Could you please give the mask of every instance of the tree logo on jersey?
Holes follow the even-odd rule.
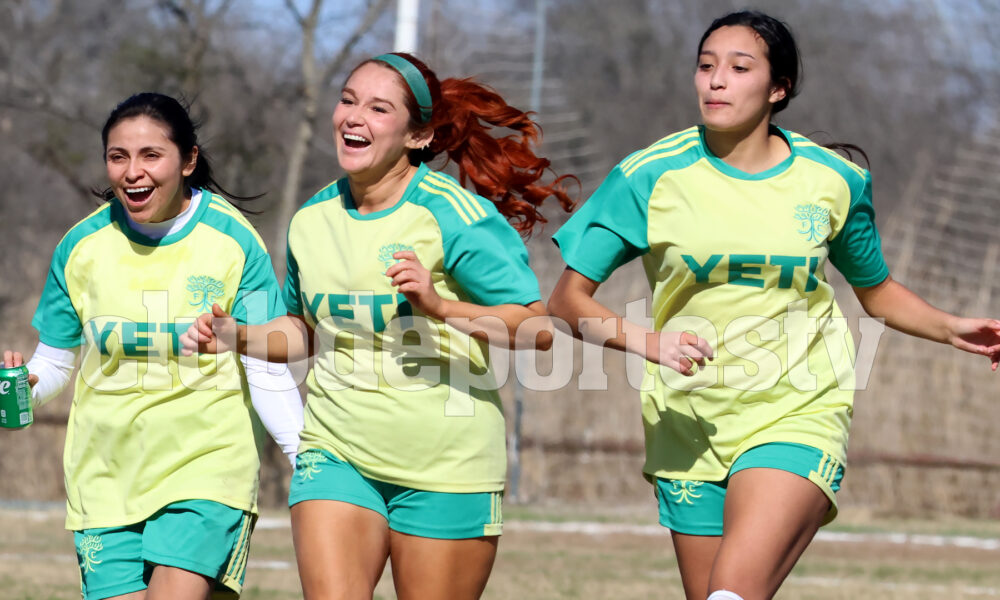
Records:
[[[805,236],[808,241],[817,242],[822,241],[830,231],[829,222],[829,209],[824,208],[814,203],[804,204],[795,206],[795,217],[803,227],[797,232]]]
[[[319,451],[308,451],[297,456],[296,467],[296,473],[299,477],[301,481],[312,480],[314,475],[322,472],[318,464],[326,459]]]
[[[81,569],[85,572],[95,572],[94,565],[101,564],[102,561],[96,559],[96,554],[103,549],[103,542],[100,536],[94,535],[87,535],[81,541],[79,545],[79,553],[81,564]]]
[[[200,312],[211,312],[212,306],[215,301],[222,297],[224,290],[224,283],[208,276],[190,276],[188,280],[187,290],[192,292],[192,300],[189,304],[196,307]]]
[[[414,251],[414,247],[404,244],[396,243],[392,243],[383,246],[379,249],[378,258],[383,264],[386,269],[397,263],[397,259],[393,258],[394,253],[402,251]]]
[[[693,506],[691,499],[702,498],[702,494],[695,492],[705,482],[699,481],[680,481],[674,480],[672,483],[673,489],[667,492],[676,498],[675,502],[679,504],[683,502]]]

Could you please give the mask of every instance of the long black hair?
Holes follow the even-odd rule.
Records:
[[[186,107],[173,97],[153,92],[141,92],[133,95],[118,104],[111,112],[102,128],[102,148],[106,154],[109,133],[114,126],[126,119],[144,116],[163,124],[167,129],[168,138],[173,142],[180,152],[182,159],[187,160],[197,145],[198,151],[196,166],[191,175],[185,177],[184,184],[191,188],[205,188],[228,198],[245,201],[260,197],[260,195],[246,197],[230,193],[218,183],[214,177],[210,159],[205,149],[197,141],[197,130],[199,125],[192,120]],[[111,186],[102,190],[94,188],[93,193],[107,202],[116,196]]]

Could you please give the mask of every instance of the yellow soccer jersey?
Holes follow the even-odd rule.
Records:
[[[156,241],[129,228],[121,203],[113,199],[71,229],[56,248],[43,294],[32,323],[44,344],[62,348],[84,346],[68,426],[64,458],[68,529],[121,526],[139,522],[170,502],[191,499],[213,500],[241,510],[256,510],[259,465],[258,446],[260,436],[237,355],[179,357],[179,337],[196,317],[218,303],[243,323],[263,323],[285,312],[268,254],[252,226],[225,200],[206,191],[185,228]]]
[[[289,228],[288,275],[283,294],[290,313],[301,315],[314,327],[321,346],[307,381],[309,390],[300,450],[324,449],[355,466],[365,477],[422,490],[460,493],[502,490],[506,472],[505,429],[501,405],[488,364],[486,345],[442,323],[425,318],[397,292],[384,272],[396,262],[392,253],[411,249],[432,275],[436,291],[444,299],[467,301],[482,305],[527,304],[541,299],[523,242],[490,201],[467,192],[454,179],[421,165],[398,204],[388,209],[363,216],[354,208],[346,178],[332,183],[309,200],[295,215]]]
[[[648,476],[716,481],[724,479],[734,460],[746,449],[771,441],[795,442],[817,447],[844,463],[853,398],[853,343],[823,271],[828,258],[854,286],[875,286],[888,276],[874,222],[869,173],[799,134],[773,128],[790,145],[791,156],[771,169],[751,176],[726,164],[707,149],[702,128],[695,127],[670,136],[620,162],[597,191],[554,237],[568,266],[594,281],[603,281],[620,265],[640,255],[652,290],[653,319],[656,330],[691,330],[710,342],[717,357],[690,379],[649,362],[641,396],[647,453],[644,471]]]

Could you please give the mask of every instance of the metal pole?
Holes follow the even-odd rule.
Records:
[[[396,28],[395,32],[394,51],[401,52],[415,53],[417,51],[418,37],[418,28],[419,0],[398,0]]]
[[[518,367],[522,362],[522,352],[514,351],[514,380],[513,384],[514,416],[512,438],[510,442],[511,459],[510,472],[510,483],[508,491],[508,498],[514,502],[520,501],[521,453],[520,445],[522,434],[522,425],[524,389],[518,376],[521,371]],[[546,0],[536,0],[535,33],[531,93],[529,109],[536,113],[540,112],[546,21]]]
[[[536,0],[535,31],[532,82],[530,103],[529,107],[531,111],[538,113],[541,107],[541,93],[544,62],[544,55],[546,20],[546,0]]]

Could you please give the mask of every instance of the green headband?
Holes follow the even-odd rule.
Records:
[[[402,75],[417,102],[420,112],[420,122],[425,123],[430,121],[432,114],[432,101],[430,91],[425,79],[417,67],[406,59],[395,54],[387,53],[375,57],[371,60],[379,61],[389,65]]]

